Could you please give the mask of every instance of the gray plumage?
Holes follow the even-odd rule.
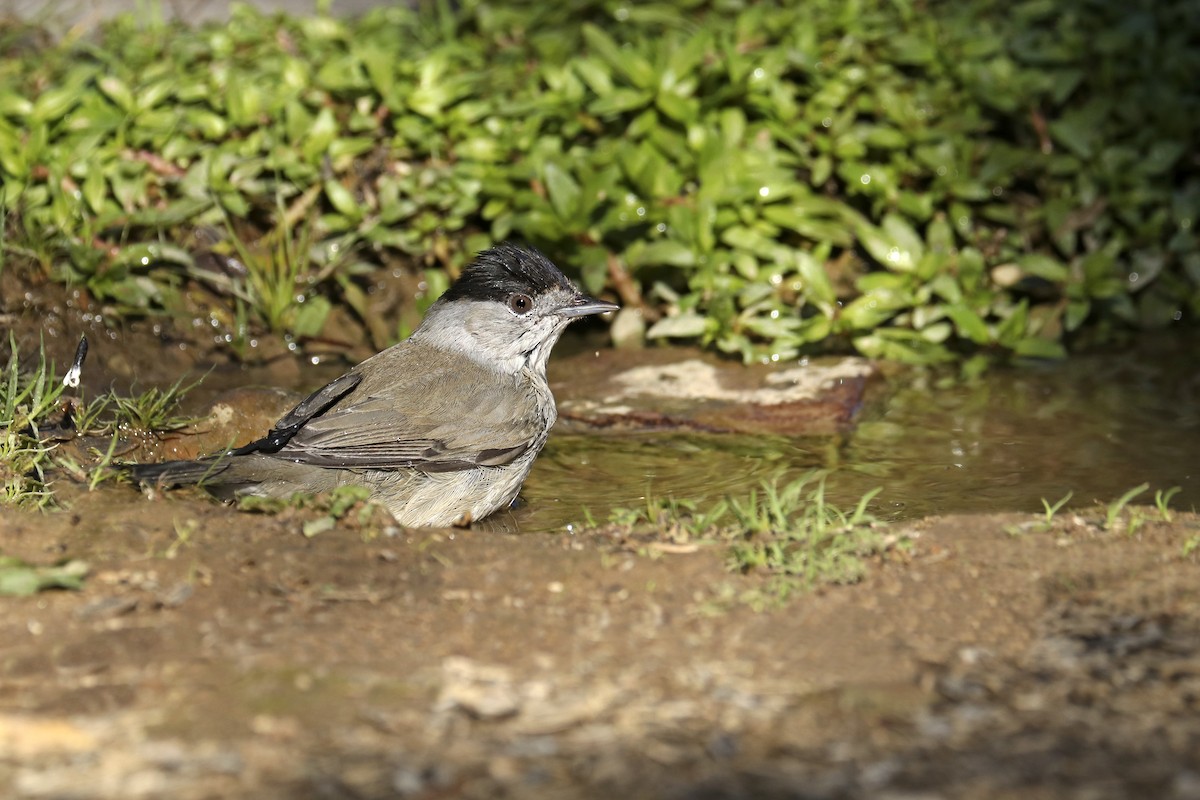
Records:
[[[165,485],[200,484],[218,496],[287,497],[298,492],[324,492],[346,484],[367,486],[404,527],[464,525],[512,503],[556,420],[556,407],[546,379],[546,365],[551,349],[572,319],[615,309],[615,305],[584,296],[543,254],[504,243],[481,253],[453,286],[431,307],[419,328],[406,340],[370,358],[299,403],[260,440],[212,458],[131,466],[130,471],[140,481]]]

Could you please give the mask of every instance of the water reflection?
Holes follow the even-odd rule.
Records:
[[[1111,501],[1132,487],[1148,480],[1152,488],[1136,501],[1150,504],[1154,490],[1181,486],[1172,508],[1200,507],[1200,347],[1174,341],[1118,356],[1084,356],[1065,363],[995,370],[969,385],[926,373],[903,373],[876,390],[856,429],[846,440],[684,435],[554,435],[525,487],[526,506],[496,521],[500,527],[529,531],[556,530],[583,519],[584,506],[599,520],[615,507],[640,505],[648,494],[711,501],[731,492],[739,494],[778,471],[793,475],[817,467],[829,469],[828,494],[833,503],[851,504],[871,487],[885,487],[875,506],[876,514],[895,519],[954,512],[1040,511],[1042,497],[1052,502],[1073,490],[1073,508]]]

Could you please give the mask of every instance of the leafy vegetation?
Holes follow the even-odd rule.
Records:
[[[272,17],[238,6],[229,26],[188,29],[125,15],[89,36],[46,43],[30,29],[0,29],[0,175],[6,219],[5,264],[22,255],[54,279],[84,287],[116,314],[177,310],[205,286],[209,313],[239,341],[254,329],[301,337],[319,334],[334,302],[353,308],[377,340],[397,336],[370,319],[369,292],[377,277],[406,264],[423,267],[433,295],[471,252],[495,240],[518,236],[540,246],[579,275],[590,292],[609,291],[650,319],[653,339],[694,339],[748,359],[788,357],[817,348],[852,348],[869,355],[930,364],[977,352],[1054,358],[1072,341],[1200,317],[1200,167],[1196,153],[1200,18],[1184,0],[1056,4],[1047,0],[741,2],[502,4],[469,1],[377,8],[358,20]]]
[[[1010,535],[1017,536],[1031,532],[1042,533],[1054,531],[1061,532],[1081,527],[1095,531],[1112,532],[1122,528],[1128,536],[1134,536],[1145,524],[1153,519],[1149,507],[1132,505],[1132,500],[1147,491],[1150,485],[1147,481],[1126,491],[1118,498],[1106,504],[1101,504],[1096,515],[1081,515],[1077,513],[1065,520],[1056,514],[1073,498],[1074,492],[1069,492],[1052,506],[1044,497],[1042,501],[1045,511],[1043,519],[1009,525],[1005,529]],[[1155,491],[1154,506],[1158,521],[1170,524],[1175,517],[1169,507],[1171,499],[1182,491],[1181,487],[1176,486]]]
[[[648,498],[644,508],[614,510],[607,525],[588,524],[630,545],[656,552],[671,552],[688,545],[713,541],[729,547],[728,567],[737,573],[766,575],[765,584],[740,594],[752,604],[783,600],[796,591],[824,585],[854,583],[864,576],[867,559],[882,555],[903,540],[885,530],[885,526],[866,510],[880,488],[866,493],[851,511],[842,510],[825,500],[825,476],[818,470],[781,484],[778,478],[750,491],[746,497],[730,497],[702,510],[691,500]]]
[[[75,558],[53,566],[41,566],[33,565],[14,557],[0,554],[0,595],[21,596],[31,595],[47,589],[64,589],[77,590],[82,588],[83,581],[89,570],[88,564]]]
[[[65,387],[55,376],[53,366],[47,363],[43,349],[39,354],[39,361],[30,375],[21,370],[15,341],[10,334],[10,355],[0,387],[0,505],[17,505],[44,507],[51,501],[51,494],[45,487],[45,472],[52,447],[41,440],[39,428],[57,408]]]
[[[51,469],[92,489],[114,475],[108,468],[116,454],[120,438],[129,434],[177,430],[189,421],[178,414],[178,404],[188,389],[179,382],[164,391],[154,387],[138,395],[126,396],[109,391],[89,401],[67,394],[68,384],[58,376],[55,365],[47,360],[44,348],[39,349],[36,362],[23,365],[15,337],[9,334],[9,356],[0,385],[0,506],[47,508],[55,502],[48,475]],[[84,445],[84,441],[107,438],[102,450]]]
[[[372,498],[370,490],[357,485],[344,485],[322,494],[297,493],[287,498],[269,498],[246,496],[238,498],[238,508],[244,511],[302,518],[300,529],[304,536],[310,538],[338,527],[358,530],[364,540],[376,538],[388,532],[397,530],[394,519],[384,506]]]

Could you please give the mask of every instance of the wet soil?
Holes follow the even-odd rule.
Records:
[[[1168,383],[1126,367],[1125,383],[1139,386],[1137,414],[1096,391],[1086,375],[1066,382],[1014,380],[1015,392],[984,401],[916,382],[869,400],[859,424],[872,436],[801,442],[758,436],[655,434],[649,437],[586,428],[557,432],[523,492],[528,506],[471,531],[386,532],[386,527],[347,521],[307,538],[302,530],[319,512],[239,513],[198,494],[145,495],[128,486],[64,490],[65,512],[0,514],[0,553],[43,564],[83,558],[92,568],[83,590],[0,599],[0,796],[21,798],[1200,798],[1200,516],[1177,512],[1170,523],[1146,508],[1141,527],[1102,531],[1100,511],[1063,510],[1052,527],[1034,517],[930,511],[985,501],[992,507],[1035,508],[1037,498],[1059,496],[1054,477],[1079,491],[1079,503],[1102,500],[1152,476],[1158,485],[1183,485],[1175,507],[1194,508],[1197,372],[1180,367]],[[763,579],[728,571],[721,547],[650,548],[634,553],[601,532],[564,528],[585,502],[632,505],[674,473],[679,497],[755,482],[779,465],[842,467],[838,475],[888,487],[895,530],[913,534],[912,547],[872,564],[864,581],[796,597],[767,608],[742,602]],[[251,370],[180,326],[99,320],[80,297],[22,303],[0,272],[4,323],[14,327],[24,353],[41,338],[60,365],[68,361],[80,331],[109,346],[93,347],[91,393],[111,386],[168,385],[182,375],[213,370],[189,400],[194,411],[222,396],[246,415],[260,405],[265,426],[292,398],[267,409],[262,393],[238,406],[230,387],[268,384],[303,392],[367,353],[330,347],[316,365],[271,355]],[[1116,491],[1088,488],[1084,463],[1099,464]],[[164,440],[158,456],[187,455],[179,438]],[[835,487],[850,502],[866,488],[851,481]],[[936,418],[909,411],[932,402]],[[1094,403],[1103,413],[1087,418],[1080,409]]]
[[[1200,518],[1186,513],[1129,534],[1103,531],[1070,514],[1045,531],[1024,517],[956,516],[917,521],[912,552],[873,566],[865,582],[803,596],[781,607],[758,611],[730,599],[756,579],[728,573],[719,550],[649,555],[622,551],[603,535],[428,531],[388,537],[340,527],[306,539],[300,517],[244,514],[197,497],[143,498],[129,487],[79,496],[65,515],[5,514],[0,521],[0,550],[38,563],[82,557],[94,568],[84,590],[4,599],[0,663],[0,795],[31,798],[384,797],[1199,797],[1200,782],[1200,566],[1184,546],[1200,534]]]

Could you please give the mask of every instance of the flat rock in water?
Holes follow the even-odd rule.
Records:
[[[552,380],[561,419],[568,424],[621,429],[675,429],[710,432],[771,433],[799,436],[832,434],[850,427],[862,403],[866,386],[877,370],[862,358],[815,359],[801,363],[742,366],[697,351],[673,349],[635,352],[602,351],[566,359],[553,366]]]

